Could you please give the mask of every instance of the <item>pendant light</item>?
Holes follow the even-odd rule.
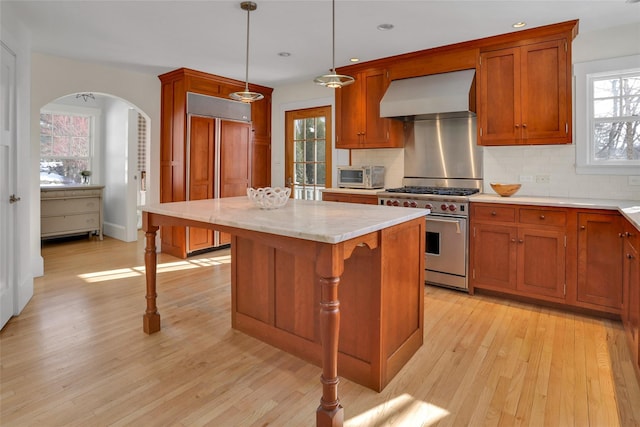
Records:
[[[234,100],[249,103],[263,99],[263,95],[257,92],[249,91],[248,84],[249,56],[249,38],[250,16],[250,12],[257,9],[257,5],[256,2],[246,1],[240,3],[240,8],[247,11],[247,31],[246,54],[245,83],[245,87],[244,91],[235,92],[228,95]]]
[[[326,74],[315,78],[314,83],[331,88],[340,88],[352,84],[355,80],[353,77],[345,75],[336,74],[335,69],[335,0],[332,0],[332,67],[330,70],[330,74]]]

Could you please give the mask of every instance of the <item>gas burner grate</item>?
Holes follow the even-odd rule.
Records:
[[[479,189],[475,188],[446,187],[436,187],[414,186],[406,186],[404,187],[385,189],[386,192],[393,193],[416,194],[446,195],[451,196],[469,196],[479,192]]]

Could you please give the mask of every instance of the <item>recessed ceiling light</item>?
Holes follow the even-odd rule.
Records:
[[[388,31],[393,29],[395,25],[386,23],[387,24],[381,24],[377,26],[377,29],[381,31]]]
[[[350,58],[350,62],[355,62],[353,63],[358,62],[359,62],[359,58],[352,57],[354,58]]]
[[[287,57],[291,56],[291,53],[289,52],[279,52],[278,55],[282,57]]]
[[[520,21],[522,22],[517,22],[513,24],[512,25],[513,28],[521,28],[526,26],[526,22]]]

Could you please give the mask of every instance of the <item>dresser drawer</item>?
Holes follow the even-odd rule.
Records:
[[[41,233],[43,236],[69,233],[82,232],[96,230],[100,230],[100,220],[99,213],[93,213],[89,214],[70,215],[53,217],[45,217],[41,218]]]
[[[515,213],[516,211],[514,207],[496,206],[479,206],[475,205],[477,206],[473,206],[472,217],[473,220],[480,220],[502,222],[515,222],[516,215]]]
[[[519,223],[554,226],[566,226],[567,214],[563,211],[539,209],[520,209],[519,214]]]
[[[42,217],[65,215],[84,213],[89,213],[98,212],[100,208],[100,198],[96,197],[92,197],[88,198],[68,199],[63,199],[41,200],[41,213]]]

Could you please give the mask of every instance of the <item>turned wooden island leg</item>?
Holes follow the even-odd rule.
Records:
[[[339,277],[320,277],[321,290],[320,313],[320,330],[322,346],[322,372],[321,379],[323,391],[319,407],[316,412],[316,427],[341,427],[343,423],[344,412],[338,397],[338,387],[339,379],[337,373],[337,363],[340,317],[338,294]]]
[[[157,310],[156,299],[157,299],[156,284],[156,272],[157,260],[155,240],[158,227],[149,224],[149,213],[143,212],[143,228],[145,232],[146,241],[144,258],[145,262],[146,288],[146,310],[143,316],[143,331],[148,334],[154,333],[160,330],[160,316]]]

